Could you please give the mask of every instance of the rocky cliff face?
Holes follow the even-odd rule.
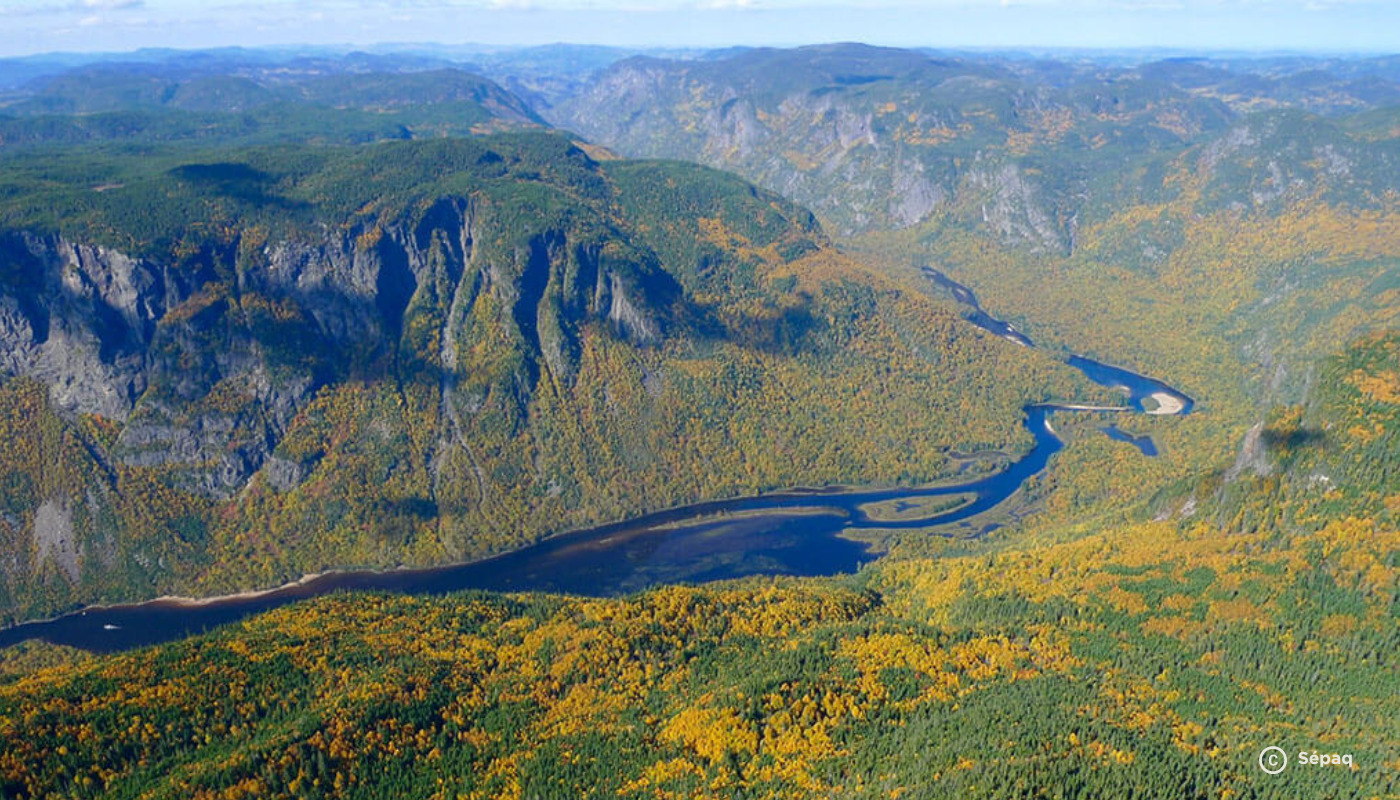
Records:
[[[167,276],[157,267],[101,247],[76,244],[63,238],[17,234],[0,239],[7,270],[21,279],[0,295],[0,358],[7,373],[33,376],[52,387],[53,402],[67,410],[119,418],[129,415],[136,398],[145,390],[147,373],[145,353],[170,300]]]
[[[757,50],[706,63],[637,58],[618,63],[545,112],[553,124],[569,128],[626,155],[691,159],[733,171],[811,207],[840,235],[909,227],[945,213],[960,224],[980,227],[1006,243],[1047,252],[1069,252],[1075,219],[1085,208],[1105,202],[1124,153],[1179,152],[1225,128],[1231,113],[1222,105],[1129,70],[1043,80],[1032,67],[987,61],[946,61],[911,53],[848,44],[780,51]],[[1092,193],[1076,176],[1094,173],[1101,184]]]
[[[525,397],[545,370],[566,382],[575,370],[577,326],[596,319],[638,345],[657,342],[665,333],[666,309],[678,291],[652,263],[608,260],[595,245],[573,241],[570,231],[552,230],[528,238],[504,257],[478,257],[481,218],[473,202],[447,198],[414,219],[371,230],[325,230],[318,236],[264,243],[255,253],[235,242],[201,270],[190,270],[59,237],[19,233],[0,238],[0,256],[11,279],[0,285],[0,369],[3,375],[33,378],[47,386],[53,406],[72,415],[95,415],[117,423],[120,430],[111,454],[130,466],[176,468],[185,487],[212,497],[227,499],[267,464],[292,419],[319,387],[356,369],[385,367],[397,358],[423,360],[455,384],[476,334],[485,327],[512,339],[521,352],[512,382]],[[422,352],[405,319],[440,305],[445,312],[431,338],[443,343],[435,352]],[[292,484],[297,470],[281,462],[273,466],[275,483]],[[499,308],[483,327],[469,318]]]

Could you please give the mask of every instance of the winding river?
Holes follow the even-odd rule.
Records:
[[[1004,502],[1047,466],[1050,457],[1064,448],[1049,420],[1056,411],[1095,411],[1188,414],[1192,399],[1156,380],[1076,355],[1067,361],[1096,383],[1126,389],[1128,406],[1105,409],[1047,404],[1027,406],[1025,424],[1035,441],[1031,451],[995,474],[955,485],[855,490],[842,489],[794,491],[695,504],[557,536],[525,548],[482,561],[427,569],[329,572],[269,591],[204,600],[163,599],[136,604],[92,607],[49,620],[26,623],[0,631],[0,648],[33,638],[99,652],[117,651],[177,639],[302,599],[336,591],[382,590],[408,593],[437,594],[469,589],[554,592],[601,596],[621,594],[660,584],[695,583],[754,575],[818,576],[850,572],[876,557],[867,545],[841,535],[854,530],[911,529],[968,520]],[[1025,347],[1033,347],[1029,338],[982,310],[971,291],[929,267],[927,275],[968,309],[966,316],[976,325]],[[1155,456],[1155,443],[1109,427],[1105,431]],[[929,502],[946,510],[914,518],[903,512]],[[896,516],[873,513],[878,504],[894,504]]]

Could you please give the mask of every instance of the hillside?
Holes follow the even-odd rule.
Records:
[[[856,578],[834,581],[756,580],[701,589],[668,588],[614,601],[475,594],[431,599],[363,594],[319,599],[177,644],[64,665],[64,653],[36,648],[27,658],[59,664],[0,684],[0,737],[14,746],[0,763],[0,787],[18,798],[70,790],[75,796],[220,797],[270,796],[577,797],[1199,797],[1390,796],[1396,793],[1394,659],[1400,538],[1393,480],[1400,337],[1393,334],[1362,341],[1330,361],[1306,409],[1282,410],[1263,437],[1267,473],[1234,478],[1203,498],[1197,517],[1097,530],[1072,541],[1001,539],[951,545],[932,557],[882,562]],[[1267,776],[1254,763],[1263,746],[1349,755],[1355,768],[1291,766],[1286,776]]]
[[[0,587],[0,607],[10,619],[39,616],[76,603],[269,586],[329,567],[441,563],[501,552],[553,532],[683,503],[799,485],[927,481],[958,469],[948,452],[1028,448],[1021,407],[1051,397],[1094,396],[1083,380],[1054,359],[984,335],[924,293],[881,277],[833,249],[809,212],[725,174],[677,163],[596,161],[561,136],[539,133],[343,147],[310,146],[133,153],[123,149],[23,150],[4,157],[1,211],[0,338],[3,342],[3,547],[13,556]]]
[[[1400,64],[1393,58],[1040,56],[830,46],[636,54],[602,47],[423,48],[401,53],[148,52],[132,63],[0,62],[0,604],[1,629],[0,706],[0,798],[24,798],[1193,798],[1400,798],[1400,239]],[[1259,769],[1264,747],[1281,746],[1292,763],[1278,776]],[[1347,754],[1348,766],[1303,766],[1302,752]]]
[[[430,138],[546,127],[523,101],[490,80],[448,64],[409,62],[385,59],[363,63],[347,58],[274,64],[240,61],[205,63],[98,63],[39,78],[0,96],[0,148],[96,142],[163,143],[168,147],[191,141],[209,145],[320,142],[345,144],[384,139]]]
[[[840,237],[938,226],[941,231],[968,232],[1039,259],[1074,258],[1088,229],[1104,225],[1126,206],[1158,206],[1179,200],[1187,184],[1176,175],[1184,158],[1203,161],[1211,179],[1199,198],[1209,209],[1267,206],[1273,215],[1307,195],[1332,205],[1375,208],[1395,184],[1395,128],[1386,115],[1398,89],[1384,59],[1332,63],[1189,59],[1133,64],[1067,62],[909,51],[842,44],[779,50],[759,49],[698,61],[635,57],[604,68],[574,94],[541,111],[550,121],[625,155],[688,159],[735,172],[810,207]],[[1169,252],[1180,232],[1138,219],[1136,235],[1160,255]],[[937,246],[919,255],[938,259]]]
[[[699,63],[635,57],[610,66],[575,96],[544,111],[552,122],[627,155],[689,159],[731,170],[809,206],[841,235],[912,226],[954,205],[968,207],[965,222],[985,225],[1001,238],[1053,252],[1071,249],[1076,216],[1086,200],[1097,203],[1125,168],[1161,152],[1171,152],[1225,127],[1233,113],[1225,104],[1137,74],[1080,75],[1060,86],[999,60],[944,57],[857,45],[827,45],[786,50],[755,50]]]

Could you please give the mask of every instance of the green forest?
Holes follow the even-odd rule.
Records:
[[[6,447],[0,465],[11,515],[0,526],[0,537],[28,563],[0,583],[0,615],[30,619],[85,603],[263,588],[329,568],[456,562],[520,546],[547,534],[685,503],[804,485],[927,482],[955,472],[949,452],[1024,451],[1021,406],[1052,398],[1102,398],[1107,394],[1049,355],[1020,350],[974,329],[917,283],[893,281],[839,252],[809,213],[725,173],[673,162],[596,161],[564,136],[519,132],[476,138],[204,151],[151,157],[99,148],[63,158],[25,151],[9,158],[0,220],[10,230],[3,286],[18,297],[61,279],[31,248],[33,241],[86,242],[157,267],[170,305],[140,328],[108,337],[107,347],[147,360],[142,389],[121,412],[57,406],[42,384],[22,374],[0,383]],[[52,558],[35,542],[41,507],[71,521],[63,537],[81,559]],[[169,428],[221,431],[189,456],[167,457]],[[306,265],[310,257],[344,264],[343,288]],[[220,483],[227,468],[247,475],[242,486]],[[59,303],[32,315],[73,313]],[[117,189],[93,192],[91,177]]]
[[[1396,592],[1400,553],[1390,456],[1358,470],[1372,478],[1350,493],[1319,488],[1305,477],[1317,464],[1365,465],[1370,439],[1343,426],[1365,419],[1384,437],[1397,435],[1395,381],[1400,334],[1364,341],[1328,363],[1326,388],[1313,404],[1272,421],[1269,438],[1282,444],[1280,473],[1235,487],[1217,518],[1125,525],[1059,542],[1038,537],[962,542],[934,556],[890,559],[843,579],[755,579],[703,588],[666,588],[612,600],[470,593],[430,599],[387,595],[337,595],[294,605],[192,640],[94,660],[43,645],[25,645],[26,674],[0,678],[0,736],[12,745],[0,762],[0,783],[11,796],[136,797],[1091,797],[1381,797],[1396,794]],[[1264,746],[1352,754],[1356,768],[1298,767],[1284,776],[1266,776],[1253,762]],[[1336,434],[1299,438],[1300,425],[1321,425]]]
[[[0,649],[0,798],[694,798],[1400,798],[1400,301],[1400,80],[1388,58],[1051,59],[827,45],[696,54],[545,48],[477,54],[480,69],[431,54],[145,54],[150,63],[0,64],[0,626],[173,595],[187,602],[273,588],[328,571],[439,567],[507,555],[576,531],[715,500],[938,485],[948,493],[877,500],[859,509],[870,523],[833,541],[871,551],[853,572],[726,571],[728,552],[690,583],[637,582],[621,594],[328,592],[167,643],[100,655],[35,639]],[[1188,414],[1134,413],[1122,387],[1098,385],[1066,361],[1079,354],[1158,380],[1192,402]],[[1015,464],[1051,433],[1064,446],[1000,505],[952,524],[918,522],[977,502],[969,483]],[[693,524],[697,551],[752,522],[756,549],[781,532],[730,512],[645,528]],[[925,267],[942,272],[1036,346],[998,336]],[[1299,764],[1302,752],[1350,755],[1349,767]],[[1268,745],[1290,756],[1282,775],[1258,767]],[[1112,409],[1044,412],[1034,405],[1069,403]],[[5,82],[20,69],[52,70],[27,83]],[[1050,429],[1038,440],[1026,423],[1042,411]]]

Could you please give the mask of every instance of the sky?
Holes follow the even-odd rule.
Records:
[[[1175,48],[1193,50],[1400,52],[1400,0],[923,0],[613,0],[140,0],[0,0],[0,57],[50,52],[121,52],[146,47],[188,48],[306,44],[363,46],[382,42],[515,45],[567,42],[639,47],[716,47],[730,45],[791,45],[856,40],[882,45],[966,48]]]

